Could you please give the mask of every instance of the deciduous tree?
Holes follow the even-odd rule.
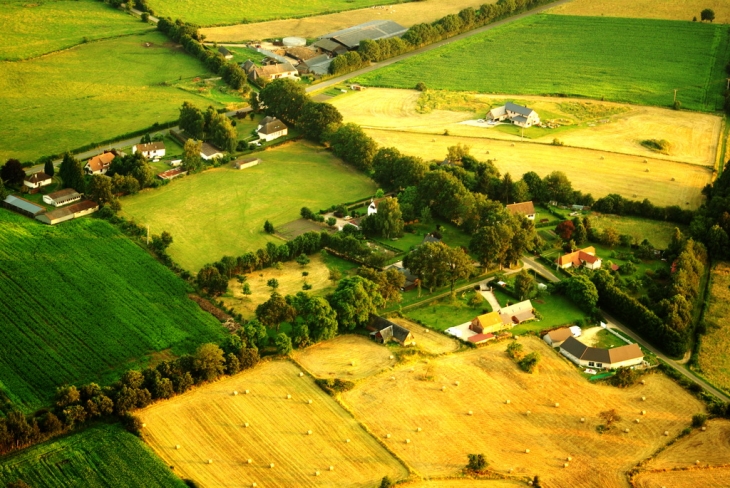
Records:
[[[231,152],[235,150],[238,141],[236,128],[232,124],[230,119],[226,115],[215,112],[206,128],[206,135],[213,144],[224,151]]]
[[[575,275],[566,281],[566,284],[565,288],[567,296],[582,309],[587,312],[592,311],[595,307],[599,298],[598,292],[596,287],[586,275]]]
[[[26,174],[20,161],[16,159],[8,159],[7,161],[0,170],[0,177],[6,184],[19,187],[23,184]]]
[[[303,106],[307,103],[308,99],[304,86],[288,78],[281,78],[273,81],[260,91],[259,96],[260,103],[264,106],[266,114],[279,118],[285,122],[294,124],[301,114]]]
[[[202,147],[202,141],[192,139],[188,139],[184,144],[183,153],[182,169],[192,174],[197,172],[201,169],[203,164],[201,155]]]
[[[93,175],[88,185],[87,194],[90,199],[102,206],[113,201],[114,197],[112,189],[112,179],[105,175]]]
[[[527,272],[527,270],[523,269],[518,274],[515,279],[514,285],[515,291],[521,301],[530,297],[535,287],[536,283],[534,277]]]
[[[341,125],[343,118],[339,111],[332,104],[308,101],[303,106],[297,121],[297,125],[308,139],[318,142],[323,142],[322,138],[326,134],[331,134]]]
[[[370,315],[375,314],[385,303],[375,283],[359,276],[342,278],[335,291],[328,299],[337,316],[338,324],[342,330],[351,330],[359,326],[363,326],[368,322]]]
[[[194,356],[193,365],[197,376],[206,381],[210,381],[216,379],[225,372],[225,363],[224,354],[221,348],[215,344],[210,343],[199,346]]]
[[[205,122],[203,112],[191,103],[186,101],[180,109],[180,114],[178,122],[179,127],[194,139],[203,140],[205,129]]]
[[[267,301],[259,305],[256,309],[256,316],[259,321],[267,327],[276,327],[277,332],[282,322],[290,322],[294,320],[296,316],[295,309],[287,302],[283,296],[276,292],[273,292]]]

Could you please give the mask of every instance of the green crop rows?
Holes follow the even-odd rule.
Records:
[[[639,104],[669,106],[673,104],[674,88],[683,108],[712,111],[722,108],[725,79],[724,66],[730,56],[730,43],[727,26],[690,22],[637,19],[536,15],[434,50],[359,77],[357,81],[368,85],[411,89],[419,82],[424,82],[428,88],[493,93],[578,96]]]
[[[170,349],[173,354],[189,352],[202,342],[221,340],[223,329],[216,320],[187,298],[185,283],[106,222],[89,218],[70,221],[53,228],[0,208],[0,355],[0,386],[16,404],[28,410],[50,402],[56,386],[64,383],[107,382],[115,380],[121,372],[148,358],[150,354]]]
[[[124,431],[118,426],[106,426],[90,428],[76,434],[50,441],[8,457],[0,465],[0,485],[4,486],[8,483],[22,480],[34,488],[63,488],[71,486],[89,488],[105,487],[121,488],[130,487],[161,488],[182,487],[187,486],[170,471],[155,454],[136,437]]]

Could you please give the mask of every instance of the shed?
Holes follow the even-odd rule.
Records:
[[[402,346],[406,346],[415,345],[416,343],[414,336],[408,329],[379,316],[373,316],[370,325],[367,327],[372,331],[370,335],[376,341],[384,344],[392,340],[396,341]]]
[[[218,51],[225,59],[229,60],[233,58],[233,54],[226,47],[222,46],[218,47]]]
[[[202,144],[200,156],[205,160],[211,160],[216,158],[223,157],[223,152],[213,145],[204,141]]]
[[[321,51],[335,56],[346,53],[348,50],[346,47],[336,42],[329,39],[321,39],[313,44],[312,43],[312,47],[319,49]]]
[[[77,191],[72,188],[67,188],[62,190],[56,191],[43,196],[43,201],[48,204],[57,207],[75,202],[81,199],[83,197]]]
[[[325,75],[329,73],[329,68],[332,62],[331,58],[325,54],[321,54],[312,58],[302,62],[297,67],[299,73],[304,74],[311,73],[317,75]]]
[[[36,219],[41,222],[46,224],[53,225],[66,221],[74,219],[74,213],[70,209],[70,207],[65,207],[63,208],[58,208],[49,212],[36,216]]]
[[[171,180],[179,176],[187,174],[188,172],[179,167],[175,168],[157,174],[157,177],[164,180]]]
[[[544,335],[543,339],[546,343],[552,347],[559,347],[568,337],[574,337],[570,329],[566,327],[561,327],[561,328],[553,330]]]
[[[329,39],[335,41],[350,50],[356,50],[359,46],[361,40],[377,40],[401,36],[408,30],[396,22],[389,20],[372,20],[355,26],[326,34],[320,37],[320,39]]]
[[[241,159],[234,161],[234,167],[239,170],[248,168],[259,164],[262,161],[258,158],[254,157],[255,158],[247,158]]]
[[[7,209],[34,219],[37,215],[47,212],[45,208],[28,200],[12,195],[8,195],[2,203],[2,206]]]
[[[477,334],[470,336],[467,340],[475,344],[482,344],[494,339],[495,337],[492,333],[488,333],[486,334]]]

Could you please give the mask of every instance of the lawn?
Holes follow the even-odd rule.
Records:
[[[620,234],[625,234],[630,235],[640,242],[644,239],[648,239],[650,243],[658,249],[666,249],[671,241],[675,228],[679,228],[683,232],[687,229],[683,225],[670,222],[660,221],[630,216],[622,216],[607,214],[591,213],[589,218],[594,228],[602,230],[608,227],[614,228]]]
[[[712,268],[710,293],[708,307],[705,312],[704,318],[706,333],[700,336],[699,352],[698,356],[699,370],[701,374],[717,387],[730,392],[730,325],[727,320],[730,315],[730,263],[724,262],[719,262]]]
[[[416,247],[422,244],[424,237],[428,234],[438,230],[442,235],[442,242],[451,247],[463,247],[468,249],[471,237],[454,225],[440,220],[438,220],[430,224],[420,223],[412,224],[413,232],[405,232],[401,237],[389,240],[381,237],[373,240],[384,243],[389,246],[399,249],[405,253],[409,252]],[[402,259],[403,255],[399,255],[398,260]]]
[[[608,349],[608,348],[619,347],[627,345],[627,342],[621,339],[607,330],[602,330],[597,333],[595,337],[596,341],[593,345],[593,347]]]
[[[200,343],[222,340],[224,331],[217,321],[187,298],[188,288],[184,282],[106,222],[90,218],[78,219],[51,227],[2,209],[0,215],[0,320],[0,386],[18,407],[29,410],[46,405],[53,397],[56,387],[65,383],[79,384],[93,381],[107,385],[129,368],[159,357],[192,352]]]
[[[578,321],[584,321],[586,318],[585,314],[581,309],[565,296],[556,294],[544,294],[541,296],[531,299],[532,306],[544,317],[541,320],[528,322],[514,327],[511,331],[514,335],[519,335],[530,332],[538,332],[564,325],[573,325]],[[494,293],[499,302],[503,307],[518,302],[516,300],[495,286]]]
[[[136,195],[122,199],[123,213],[142,224],[150,226],[153,233],[170,232],[175,239],[168,252],[185,269],[197,271],[206,263],[217,261],[224,255],[238,255],[261,248],[270,240],[280,245],[281,241],[263,232],[263,224],[267,220],[278,226],[297,218],[302,207],[307,206],[313,209],[326,208],[333,204],[354,200],[375,193],[375,184],[363,174],[346,165],[323,148],[308,142],[295,142],[254,154],[263,160],[260,165],[244,170],[235,170],[229,165],[177,180],[159,189],[143,191]]]
[[[306,17],[326,13],[330,13],[398,2],[393,0],[272,0],[265,2],[258,2],[254,0],[210,0],[206,2],[200,2],[193,0],[147,0],[150,6],[156,14],[175,19],[179,18],[185,21],[204,26],[237,24],[279,19]]]
[[[722,107],[725,72],[724,68],[730,48],[730,41],[726,27],[721,25],[657,20],[564,16],[544,14],[532,16],[417,56],[356,78],[358,82],[372,86],[410,88],[423,81],[429,88],[494,93],[577,96],[648,105],[671,106],[675,89],[684,108],[712,111]],[[514,76],[528,71],[532,76]],[[485,70],[473,69],[482,65]]]
[[[87,42],[115,37],[152,30],[152,26],[141,22],[136,18],[114,9],[103,3],[91,0],[58,0],[34,3],[21,1],[10,0],[2,2],[0,13],[0,24],[11,28],[4,29],[0,44],[0,60],[18,60],[32,58]]]
[[[103,425],[85,429],[75,434],[61,437],[24,450],[16,454],[6,457],[0,465],[0,484],[4,485],[21,480],[34,488],[63,488],[74,486],[89,488],[158,488],[186,487],[185,483],[174,475],[172,471],[138,438],[122,429],[117,425]]]
[[[442,298],[408,310],[404,313],[410,318],[416,320],[432,328],[443,331],[451,327],[463,324],[470,321],[478,316],[491,311],[489,304],[485,299],[479,306],[474,307],[468,302],[475,296],[475,291],[471,291],[459,293],[456,299],[449,297]]]
[[[77,148],[86,144],[107,139],[159,123],[176,120],[179,115],[178,109],[184,101],[191,101],[200,106],[211,104],[222,106],[209,98],[178,89],[173,84],[185,79],[207,74],[207,69],[197,60],[171,45],[166,37],[156,31],[109,40],[89,43],[52,55],[20,63],[0,62],[0,138],[3,142],[0,152],[0,159],[17,158],[24,161]],[[114,60],[110,64],[101,60]]]

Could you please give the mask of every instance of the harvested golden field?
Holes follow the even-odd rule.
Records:
[[[474,487],[485,488],[501,488],[524,487],[525,483],[516,481],[500,480],[481,480],[465,479],[461,480],[457,479],[450,479],[446,480],[439,480],[419,481],[411,482],[403,484],[399,484],[398,487],[417,488],[470,488]]]
[[[645,464],[642,468],[649,470],[655,470],[681,468],[689,468],[695,466],[696,461],[700,461],[700,467],[730,465],[730,421],[723,419],[714,419],[707,422],[705,432],[697,429],[662,452],[654,459]]]
[[[698,360],[700,373],[715,386],[726,391],[730,391],[730,324],[728,320],[730,316],[730,262],[717,262],[713,268],[711,274],[711,284],[709,305],[704,317],[707,332],[701,336]]]
[[[634,488],[663,488],[667,487],[676,488],[727,488],[730,477],[730,467],[724,468],[711,468],[656,472],[647,472],[641,473],[633,478]]]
[[[678,20],[684,20],[691,21],[695,16],[699,20],[701,11],[706,8],[712,8],[715,13],[715,23],[730,23],[730,4],[725,0],[605,0],[598,1],[593,0],[574,0],[549,10],[549,13],[567,15],[606,16]]]
[[[522,477],[539,475],[545,486],[593,487],[600,478],[602,487],[624,487],[626,472],[666,443],[690,423],[691,416],[705,409],[700,402],[665,376],[658,374],[646,376],[646,384],[624,389],[590,383],[580,376],[578,370],[537,338],[527,337],[520,340],[526,353],[535,350],[542,355],[538,372],[531,375],[523,372],[505,355],[505,342],[477,350],[420,362],[414,367],[400,368],[391,376],[379,376],[362,383],[341,397],[354,414],[420,474],[427,477],[457,475],[466,463],[468,453],[484,453],[491,468],[506,474],[512,468],[513,475]],[[598,414],[613,408],[623,418],[604,434],[598,434],[596,427],[605,423]],[[563,466],[568,457],[572,458],[567,468]]]
[[[443,334],[417,324],[407,319],[399,318],[389,318],[390,321],[407,328],[414,334],[418,348],[430,354],[445,354],[457,351],[460,347],[459,342],[450,338]]]
[[[372,20],[392,20],[406,27],[421,23],[429,23],[450,14],[454,14],[468,6],[477,9],[483,4],[495,3],[496,0],[430,0],[426,9],[419,2],[394,4],[394,5],[353,10],[337,13],[303,18],[234,25],[200,29],[208,41],[225,42],[235,42],[295,36],[311,38]]]
[[[525,131],[525,136],[532,141],[551,144],[555,138],[570,146],[635,155],[643,157],[690,163],[710,167],[715,164],[722,123],[722,119],[718,116],[696,112],[680,112],[662,108],[593,101],[532,96],[489,95],[430,91],[426,94],[413,90],[371,88],[367,90],[333,98],[330,102],[338,108],[346,120],[370,128],[400,130],[440,135],[447,129],[451,135],[515,141],[521,140],[517,128],[503,126],[492,128],[466,125],[461,122],[483,118],[490,107],[509,101],[530,106],[538,112],[543,120],[558,119],[569,121],[571,125],[552,130],[548,129],[532,128]],[[641,145],[641,141],[649,139],[668,140],[672,148],[667,155],[654,152]]]
[[[408,471],[353,419],[351,415],[314,384],[310,376],[299,377],[299,368],[289,361],[277,361],[261,364],[254,369],[205,386],[140,411],[138,415],[145,424],[144,438],[153,449],[181,478],[190,479],[207,488],[251,486],[254,482],[263,487],[320,486],[326,487],[353,486],[374,486],[385,474],[396,480],[406,477]]]
[[[322,260],[319,254],[310,256],[310,263],[303,267],[293,261],[282,263],[282,270],[272,267],[256,271],[247,275],[246,281],[249,285],[252,293],[247,296],[242,293],[242,286],[235,277],[229,281],[229,291],[225,296],[221,297],[226,307],[232,307],[246,318],[254,317],[257,306],[269,299],[273,289],[266,284],[272,278],[277,280],[279,284],[277,291],[284,296],[302,291],[305,283],[312,285],[308,293],[315,295],[322,295],[333,289],[332,283],[329,279],[329,269]],[[303,276],[302,272],[309,272],[308,276]]]
[[[447,153],[447,147],[460,143],[471,146],[471,154],[481,160],[492,159],[503,174],[509,172],[515,180],[527,172],[534,171],[543,177],[555,170],[564,172],[572,182],[574,188],[591,194],[596,198],[615,192],[627,198],[641,200],[648,198],[653,204],[661,206],[676,205],[689,209],[696,209],[704,200],[700,190],[712,180],[712,171],[708,168],[694,165],[621,154],[612,154],[579,148],[563,147],[524,142],[514,142],[486,139],[425,134],[371,129],[364,130],[380,145],[386,147],[396,147],[404,153],[429,159],[443,159]]]
[[[352,334],[346,334],[311,346],[307,348],[294,351],[293,358],[316,377],[323,378],[340,378],[352,380],[356,380],[374,375],[386,369],[393,367],[396,363],[396,359],[390,359],[392,353],[389,348],[375,342],[366,337]]]

